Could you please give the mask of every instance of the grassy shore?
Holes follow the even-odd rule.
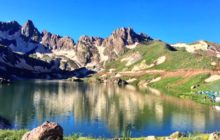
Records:
[[[22,137],[27,131],[28,130],[0,130],[0,140],[20,140]],[[189,136],[179,138],[178,140],[208,140],[209,136],[209,134],[194,134],[190,135],[187,135]],[[74,134],[74,135],[66,137],[64,137],[64,140],[95,140],[97,139],[104,140],[107,138],[100,138],[84,137],[79,136],[81,135]],[[125,140],[147,140],[148,137],[131,138],[129,137],[123,137],[120,139]],[[165,137],[158,137],[155,139],[160,140],[164,140],[167,138]]]

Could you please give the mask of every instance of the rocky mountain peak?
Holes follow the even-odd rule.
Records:
[[[111,36],[112,38],[117,39],[122,39],[124,41],[125,45],[130,45],[135,43],[136,42],[141,42],[147,40],[145,41],[150,40],[152,40],[152,38],[151,38],[145,34],[141,33],[142,34],[137,34],[133,29],[129,27],[130,28],[121,27],[123,28],[120,28],[114,31],[113,32]]]
[[[57,44],[57,47],[60,49],[74,49],[75,43],[73,39],[69,37],[63,37],[61,38],[60,38]]]
[[[42,44],[46,46],[51,47],[54,49],[73,49],[75,45],[75,43],[73,39],[69,37],[62,37],[58,35],[50,33],[51,32],[43,31],[42,36],[43,36],[41,42]]]
[[[0,31],[5,32],[6,30],[9,34],[10,35],[11,35],[20,30],[21,27],[17,21],[11,21],[9,22],[0,22]]]
[[[79,42],[83,42],[89,44],[90,44],[90,47],[92,45],[97,46],[101,46],[104,39],[99,37],[86,36],[82,36],[79,38]]]
[[[116,37],[120,37],[125,39],[129,37],[127,36],[131,36],[135,34],[136,34],[132,28],[128,28],[122,27],[123,28],[119,28],[114,31],[113,30],[112,36]]]
[[[41,35],[37,28],[36,28],[31,20],[29,20],[22,26],[21,33],[22,35],[33,40],[34,41],[39,42],[41,38]]]
[[[141,34],[137,34],[132,28],[126,28],[122,27],[124,28],[120,28],[114,31],[113,32],[110,36],[103,41],[102,46],[104,46],[106,47],[105,51],[105,55],[107,55],[110,59],[114,59],[118,56],[122,55],[127,50],[129,45],[133,45],[142,42],[148,42],[153,40],[152,38],[142,33]]]
[[[82,64],[85,65],[88,63],[97,62],[99,62],[99,53],[97,49],[97,46],[101,46],[103,39],[101,38],[86,36],[81,36],[76,46],[76,53],[78,61]]]

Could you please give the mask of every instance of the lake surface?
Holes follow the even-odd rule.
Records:
[[[41,124],[46,120],[58,122],[64,129],[65,135],[70,135],[74,133],[79,133],[84,136],[103,137],[113,137],[122,135],[125,132],[130,132],[133,137],[141,136],[154,135],[160,136],[169,134],[175,131],[190,132],[211,132],[220,130],[220,113],[217,107],[210,107],[202,105],[186,100],[181,100],[171,96],[167,96],[151,89],[151,90],[140,91],[133,87],[129,86],[125,88],[120,88],[115,85],[110,85],[91,83],[92,84],[82,83],[75,83],[63,81],[27,81],[25,82],[19,82],[8,85],[0,86],[0,117],[7,119],[13,126],[13,129],[22,129],[20,128],[30,129],[34,128]]]

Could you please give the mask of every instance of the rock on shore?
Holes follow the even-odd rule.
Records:
[[[40,126],[26,133],[22,138],[22,140],[63,140],[63,129],[59,124],[52,122],[48,122],[48,121],[44,123]]]

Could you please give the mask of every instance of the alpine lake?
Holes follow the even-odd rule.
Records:
[[[33,81],[20,81],[7,85],[0,85],[0,118],[4,118],[11,129],[27,129],[31,130],[46,121],[51,121],[59,123],[63,127],[65,136],[69,136],[73,134],[79,134],[83,136],[102,137],[107,138],[121,136],[125,133],[129,133],[132,137],[149,136],[147,135],[165,136],[177,131],[188,133],[192,133],[201,132],[206,133],[220,130],[220,107],[216,106],[210,106],[199,104],[189,100],[184,100],[158,92],[156,89],[146,89],[142,90],[132,86],[120,87],[113,84],[106,84],[79,82],[61,81],[50,81],[37,80]]]

